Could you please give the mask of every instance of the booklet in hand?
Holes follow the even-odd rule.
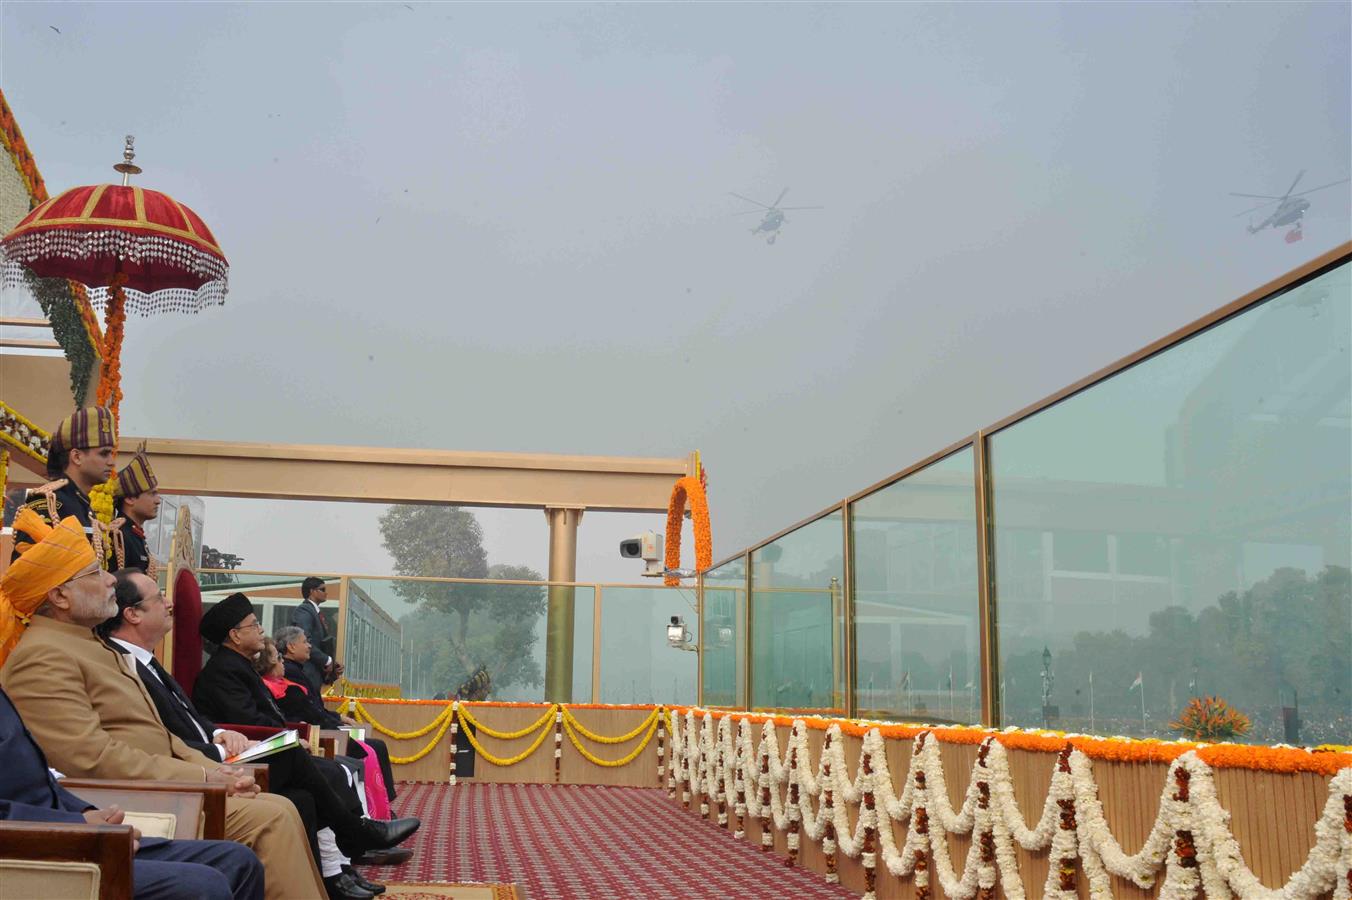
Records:
[[[248,762],[267,757],[301,744],[296,730],[288,729],[277,733],[240,753],[225,760],[226,763],[235,763]]]

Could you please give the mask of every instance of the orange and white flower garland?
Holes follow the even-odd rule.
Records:
[[[1107,827],[1088,755],[1067,743],[1058,755],[1051,785],[1037,824],[1029,829],[1014,797],[1006,750],[993,733],[981,742],[967,793],[958,810],[950,804],[937,741],[928,731],[917,735],[902,796],[896,797],[881,733],[874,727],[864,735],[856,779],[848,780],[839,724],[828,728],[815,777],[811,772],[804,720],[794,720],[782,763],[774,722],[763,722],[760,743],[752,749],[752,725],[741,716],[734,741],[730,715],[723,716],[716,733],[711,712],[690,710],[673,718],[673,771],[679,771],[683,801],[700,794],[702,815],[708,816],[707,798],[726,797],[727,785],[734,785],[739,801],[733,812],[760,818],[764,850],[773,846],[772,829],[786,832],[791,863],[796,855],[799,832],[822,844],[832,878],[836,852],[863,862],[868,897],[872,896],[879,859],[894,877],[914,876],[917,897],[931,897],[931,875],[952,900],[995,897],[997,881],[1009,900],[1024,898],[1014,845],[1029,851],[1050,850],[1051,863],[1043,895],[1069,900],[1076,895],[1076,860],[1086,876],[1091,897],[1110,897],[1113,875],[1149,890],[1163,867],[1159,896],[1165,900],[1192,899],[1200,888],[1207,896],[1307,900],[1331,891],[1335,900],[1352,898],[1352,768],[1341,769],[1332,780],[1327,803],[1316,828],[1316,843],[1303,867],[1279,890],[1265,888],[1244,862],[1225,811],[1216,798],[1212,768],[1191,750],[1172,762],[1155,823],[1139,853],[1126,855]],[[948,834],[974,836],[960,874],[955,870],[948,851]],[[899,850],[892,838],[891,822],[907,823],[906,841]],[[852,828],[845,803],[860,805]]]

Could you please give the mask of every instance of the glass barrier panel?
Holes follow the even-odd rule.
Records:
[[[698,624],[695,608],[696,591],[692,588],[638,587],[608,587],[601,588],[600,683],[599,702],[623,704],[669,704],[694,705],[697,699],[698,635]],[[673,616],[680,617],[688,637],[687,650],[672,645],[668,642],[668,627]]]
[[[746,557],[739,557],[704,574],[701,633],[703,637],[703,706],[745,708],[746,700],[744,677],[745,629],[747,606],[746,577]]]
[[[272,636],[282,627],[291,624],[292,614],[301,601],[301,584],[307,576],[302,574],[261,574],[203,570],[196,573],[201,587],[203,613],[233,593],[241,592],[248,596],[267,635]],[[326,625],[331,644],[323,649],[331,655],[335,655],[339,615],[339,580],[335,578],[328,582],[330,599],[320,605],[320,613]]]
[[[752,636],[752,707],[841,712],[846,711],[844,654],[846,640],[843,587],[844,566],[842,514],[835,511],[752,552],[751,632]]]
[[[861,716],[970,724],[980,722],[981,714],[974,452],[969,446],[855,502],[851,508],[856,651],[854,656],[857,707]]]
[[[1216,696],[1248,718],[1252,727],[1239,740],[1309,744],[1346,741],[1352,730],[1352,379],[1348,345],[1352,328],[1352,268],[1344,264],[989,437],[1002,724],[1047,725],[1073,731],[1172,736],[1181,733],[1190,699]]]
[[[549,587],[543,583],[505,584],[362,578],[350,580],[350,596],[361,596],[364,603],[394,624],[398,640],[396,680],[405,698],[431,699],[452,697],[482,666],[488,677],[487,700],[539,702],[544,699],[546,609]],[[554,587],[567,593],[574,607],[573,697],[578,703],[590,700],[594,587]]]

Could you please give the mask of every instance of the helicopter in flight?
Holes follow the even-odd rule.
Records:
[[[1301,170],[1283,196],[1255,195],[1231,192],[1232,196],[1265,200],[1262,204],[1237,214],[1236,217],[1248,215],[1276,204],[1276,208],[1269,213],[1263,220],[1255,225],[1251,220],[1247,227],[1250,234],[1254,234],[1266,227],[1278,228],[1290,225],[1294,227],[1286,234],[1286,243],[1293,243],[1302,239],[1301,222],[1306,211],[1310,208],[1311,204],[1306,195],[1346,182],[1350,179],[1344,179],[1293,194],[1293,192],[1306,171]]]
[[[782,226],[787,220],[784,211],[820,209],[825,207],[819,206],[782,207],[778,206],[790,188],[786,187],[772,204],[768,205],[736,193],[729,192],[731,196],[753,204],[761,208],[737,213],[733,215],[763,215],[763,219],[750,233],[754,235],[763,233],[767,235],[766,244],[774,244]]]

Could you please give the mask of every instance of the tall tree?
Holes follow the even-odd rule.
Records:
[[[420,656],[434,683],[451,691],[483,664],[489,671],[495,691],[513,684],[539,685],[542,681],[540,666],[531,653],[537,640],[536,625],[545,608],[544,588],[535,586],[395,581],[394,590],[419,608],[402,620],[409,639],[409,651]],[[384,546],[393,558],[396,573],[400,576],[541,581],[541,574],[525,567],[506,565],[489,566],[479,524],[471,512],[457,506],[392,506],[379,520]]]

